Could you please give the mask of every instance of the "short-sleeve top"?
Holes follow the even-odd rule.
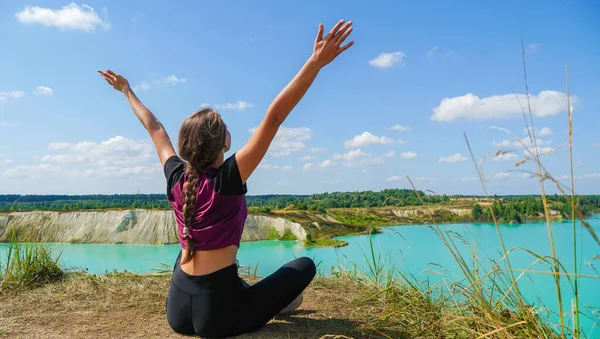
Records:
[[[226,159],[220,167],[207,169],[199,173],[198,184],[196,195],[196,207],[193,219],[193,223],[189,229],[189,233],[194,242],[196,250],[212,250],[235,245],[239,247],[246,218],[248,213],[245,196],[248,187],[242,181],[237,164],[235,154]],[[187,177],[185,170],[186,162],[177,156],[172,156],[165,163],[164,170],[167,181],[167,198],[174,210],[177,225],[179,240],[182,247],[186,249],[186,240],[183,231],[185,225],[184,220],[183,208],[185,200],[183,189],[183,185]]]

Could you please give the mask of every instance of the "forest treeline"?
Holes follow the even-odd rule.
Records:
[[[504,222],[515,222],[520,223],[529,220],[539,218],[544,216],[544,208],[541,197],[537,196],[517,196],[505,198],[496,199],[490,208],[476,203],[472,206],[472,218],[477,221],[492,221],[492,210],[496,217]],[[566,219],[570,217],[572,209],[571,202],[571,197],[555,195],[547,197],[549,213],[553,216],[559,216]],[[580,196],[576,197],[576,203],[584,216],[588,216],[600,212],[600,196],[596,195]]]
[[[362,208],[392,206],[399,207],[421,205],[415,191],[407,189],[388,189],[380,191],[342,192],[323,193],[310,195],[269,195],[247,196],[247,204],[252,210],[269,213],[273,210],[292,208],[300,210],[318,210],[324,212],[330,208]],[[117,194],[115,195],[0,195],[0,211],[23,211],[42,210],[65,211],[142,208],[147,209],[166,209],[171,208],[164,194]],[[496,216],[506,221],[514,221],[518,222],[537,217],[545,212],[540,196],[494,196],[492,207]],[[477,196],[462,196],[430,195],[418,191],[426,204],[472,204],[472,218],[478,221],[491,221],[491,211],[484,198]],[[552,195],[547,197],[549,202],[549,208],[564,217],[569,217],[571,212],[570,197]],[[595,195],[577,196],[578,206],[586,216],[600,211],[600,195]]]
[[[293,205],[298,209],[305,210],[311,207],[332,208],[349,208],[395,206],[408,206],[419,205],[420,203],[414,191],[406,189],[390,189],[381,191],[343,192],[325,193],[309,195],[269,195],[247,196],[247,203],[249,207],[269,207],[273,209],[281,209]],[[116,195],[0,195],[0,210],[81,210],[127,208],[171,208],[164,194],[118,194]],[[429,195],[419,192],[426,203],[445,203],[450,201],[451,197]]]

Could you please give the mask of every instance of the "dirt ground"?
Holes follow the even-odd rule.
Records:
[[[163,338],[177,338],[184,337],[173,332],[166,321],[165,304],[170,279],[169,275],[144,275],[126,274],[92,275],[79,274],[70,277],[61,282],[30,290],[0,294],[0,338],[136,338],[140,337]],[[356,287],[339,280],[317,279],[305,292],[303,305],[293,314],[273,320],[258,332],[244,335],[237,338],[402,338],[403,334],[375,329],[361,322],[351,301]]]

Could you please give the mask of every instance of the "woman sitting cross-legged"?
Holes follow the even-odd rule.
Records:
[[[182,250],[176,260],[166,306],[167,320],[174,331],[183,334],[195,334],[207,337],[223,337],[237,335],[259,329],[284,309],[294,309],[300,305],[302,293],[312,280],[316,272],[314,262],[306,257],[293,260],[256,284],[248,285],[239,277],[236,258],[247,213],[245,195],[247,191],[246,182],[263,158],[282,123],[304,95],[322,68],[351,46],[353,42],[340,46],[352,31],[351,23],[342,20],[323,38],[324,26],[320,25],[312,54],[299,72],[275,99],[268,109],[264,118],[247,144],[226,159],[224,154],[230,150],[231,136],[219,113],[208,108],[202,109],[188,117],[181,126],[178,141],[178,157],[162,124],[138,99],[124,77],[110,70],[99,72],[111,86],[124,93],[134,112],[151,136],[167,179],[167,197],[174,210]]]

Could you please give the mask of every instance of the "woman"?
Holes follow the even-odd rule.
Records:
[[[251,286],[240,279],[237,272],[236,257],[247,213],[245,195],[247,191],[246,182],[263,158],[282,123],[304,95],[322,68],[351,46],[353,42],[340,46],[352,31],[352,23],[340,20],[327,36],[323,37],[324,26],[320,25],[312,54],[299,72],[270,105],[263,120],[247,144],[226,160],[224,154],[230,150],[231,136],[218,113],[206,107],[188,117],[181,126],[178,141],[180,158],[178,157],[162,124],[136,97],[125,78],[110,70],[97,72],[114,88],[124,93],[136,115],[150,134],[166,176],[168,199],[174,210],[182,250],[175,265],[167,302],[167,318],[171,327],[178,333],[214,337],[232,336],[259,329],[301,295],[315,275],[315,265],[309,258],[299,258],[285,265],[271,275]]]

